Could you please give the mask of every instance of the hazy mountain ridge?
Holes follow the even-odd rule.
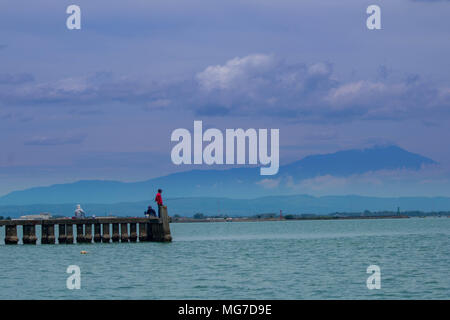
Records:
[[[250,199],[236,199],[211,197],[193,198],[170,198],[165,200],[168,207],[170,215],[192,216],[196,213],[202,213],[208,215],[226,215],[233,216],[250,215],[264,213],[278,213],[282,209],[284,214],[328,214],[336,212],[362,212],[366,210],[375,211],[397,211],[397,206],[403,211],[450,211],[450,197],[396,197],[388,198],[359,196],[355,195],[314,197],[309,195],[294,195],[292,196],[272,196]],[[137,202],[127,202],[111,204],[101,204],[89,203],[83,204],[83,209],[90,215],[103,216],[107,215],[128,216],[143,216],[144,212],[148,205],[155,205],[151,199]],[[7,216],[16,217],[27,214],[37,214],[43,212],[49,212],[55,215],[73,216],[76,203],[66,204],[42,204],[15,206],[0,206],[0,216]]]
[[[385,146],[359,150],[345,150],[330,154],[308,156],[302,159],[280,167],[279,174],[275,176],[259,176],[259,168],[250,168],[246,167],[223,170],[194,170],[177,173],[140,182],[124,183],[126,182],[99,180],[85,180],[72,183],[54,185],[46,187],[38,187],[12,192],[0,198],[0,206],[11,205],[76,203],[99,203],[108,204],[120,202],[136,202],[152,198],[157,188],[163,188],[165,195],[172,197],[206,197],[252,198],[266,196],[270,194],[279,195],[285,195],[293,192],[282,186],[269,190],[256,183],[265,178],[277,178],[290,177],[299,180],[315,177],[321,175],[346,176],[370,171],[404,169],[418,170],[425,165],[437,164],[433,160],[407,151],[396,146]]]

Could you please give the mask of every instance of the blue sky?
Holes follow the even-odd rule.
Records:
[[[55,1],[6,0],[0,4],[0,194],[27,187],[87,179],[115,179],[125,181],[136,181],[191,168],[174,166],[170,159],[170,133],[177,128],[192,128],[194,120],[202,120],[205,126],[220,128],[280,128],[280,161],[284,164],[307,155],[380,144],[395,144],[438,161],[446,169],[450,168],[450,153],[448,148],[450,109],[450,18],[450,2],[416,0],[380,1],[284,1],[217,1],[196,0],[182,1]],[[369,31],[366,27],[366,7],[372,4],[380,5],[382,12],[382,30]],[[82,30],[66,30],[66,7],[71,4],[80,5],[82,12]]]

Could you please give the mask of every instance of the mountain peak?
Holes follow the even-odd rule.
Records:
[[[189,171],[177,173],[140,182],[123,182],[103,180],[84,180],[72,183],[54,185],[47,187],[37,187],[21,191],[16,191],[0,198],[0,205],[6,205],[80,203],[110,203],[140,201],[153,198],[156,189],[163,188],[170,197],[212,197],[216,196],[237,198],[265,196],[271,194],[285,194],[290,191],[275,183],[274,188],[268,190],[256,183],[262,179],[255,168],[243,167],[226,170],[213,170]],[[290,164],[280,167],[279,176],[291,176],[296,181],[325,175],[338,176],[347,176],[382,170],[397,170],[401,169],[418,170],[425,165],[437,164],[433,160],[414,153],[409,152],[395,145],[375,146],[370,148],[345,150],[327,154],[311,155]]]
[[[414,153],[409,152],[396,145],[377,145],[372,147],[363,149],[353,149],[338,151],[334,153],[328,154],[311,155],[283,167],[283,171],[292,171],[297,174],[319,175],[328,174],[341,176],[342,175],[359,174],[371,171],[405,169],[418,170],[425,165],[437,164],[434,160]]]

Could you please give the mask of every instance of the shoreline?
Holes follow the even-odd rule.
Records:
[[[227,218],[208,218],[204,219],[186,218],[175,218],[171,217],[171,223],[193,223],[200,222],[198,223],[219,222],[254,222],[277,221],[282,221],[315,220],[353,220],[360,219],[364,220],[377,219],[406,219],[412,217],[405,215],[393,216],[364,216],[332,217],[321,216],[317,217],[302,217],[286,219],[287,218],[247,218],[243,217]],[[449,217],[447,216],[441,216],[444,217]]]

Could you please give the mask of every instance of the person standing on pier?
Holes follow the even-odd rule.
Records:
[[[155,198],[155,202],[157,202],[158,208],[158,218],[162,217],[161,216],[161,207],[163,206],[163,202],[161,194],[162,193],[162,189],[158,189],[158,193],[157,193]]]
[[[83,209],[82,209],[80,204],[79,203],[76,207],[75,213],[73,214],[75,214],[75,218],[85,218],[85,213]]]

